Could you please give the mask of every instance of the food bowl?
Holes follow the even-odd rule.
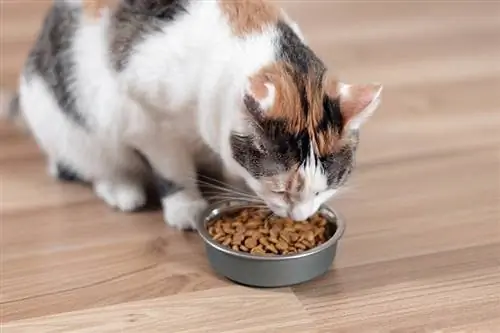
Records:
[[[343,221],[335,211],[325,205],[321,206],[318,212],[330,223],[335,227],[331,229],[333,234],[321,245],[300,253],[281,255],[269,255],[265,256],[236,251],[213,240],[208,231],[207,225],[212,221],[225,214],[238,211],[252,205],[244,202],[232,202],[223,204],[214,204],[209,206],[198,222],[198,231],[204,241],[208,259],[213,269],[219,274],[239,284],[256,287],[282,287],[294,285],[309,281],[322,275],[328,271],[336,255],[337,245],[345,230],[345,225]]]

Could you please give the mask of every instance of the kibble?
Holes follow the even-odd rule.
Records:
[[[305,221],[296,221],[286,218],[282,218],[263,210],[249,208],[242,210],[236,214],[230,214],[222,216],[208,225],[208,231],[210,235],[215,241],[236,251],[245,252],[257,255],[284,255],[302,252],[311,249],[324,243],[328,238],[329,230],[332,225],[328,223],[326,219],[319,214],[316,214]]]

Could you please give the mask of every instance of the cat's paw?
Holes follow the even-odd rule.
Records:
[[[125,183],[99,182],[93,186],[96,194],[109,205],[124,212],[131,212],[143,207],[146,202],[146,196],[143,188],[139,184]]]
[[[207,207],[207,203],[200,195],[183,190],[162,199],[164,222],[173,227],[183,230],[196,230],[196,221]]]

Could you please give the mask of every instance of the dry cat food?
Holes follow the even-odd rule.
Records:
[[[282,218],[263,210],[254,208],[247,208],[234,213],[230,213],[222,216],[218,219],[208,224],[208,231],[212,238],[223,245],[238,251],[261,255],[271,254],[280,255],[290,254],[302,252],[315,247],[323,243],[333,234],[331,229],[334,226],[319,214],[314,215],[305,221],[296,221],[286,218]]]

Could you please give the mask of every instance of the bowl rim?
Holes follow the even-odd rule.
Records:
[[[251,260],[266,261],[276,261],[291,260],[310,256],[327,249],[336,244],[344,234],[345,230],[345,223],[343,217],[335,210],[326,204],[321,205],[318,211],[325,214],[329,222],[336,224],[336,231],[327,241],[320,245],[311,249],[299,253],[283,255],[270,255],[262,256],[254,255],[249,253],[236,251],[217,242],[211,238],[205,225],[216,216],[235,209],[251,206],[253,204],[243,201],[239,202],[235,205],[227,204],[221,207],[220,203],[215,203],[208,206],[200,216],[197,221],[197,231],[205,243],[218,250],[227,254],[234,256]]]

